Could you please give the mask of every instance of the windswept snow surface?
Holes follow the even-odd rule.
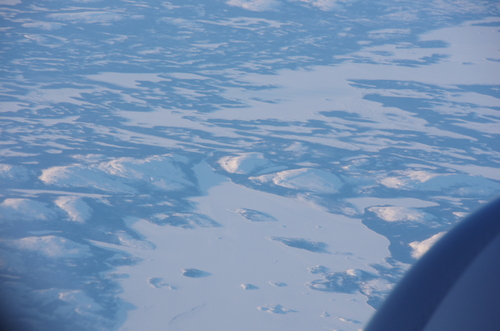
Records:
[[[79,222],[84,222],[91,217],[92,210],[88,205],[81,197],[71,196],[60,196],[55,200],[56,205],[66,212],[67,212],[69,220]]]
[[[320,194],[337,193],[342,185],[341,180],[335,175],[322,170],[301,168],[301,169],[289,170],[267,175],[263,175],[258,177],[250,177],[254,182],[261,183],[273,182],[275,185],[296,190],[318,193]]]
[[[245,174],[249,174],[255,171],[255,170],[262,169],[270,165],[270,162],[263,157],[262,153],[246,153],[234,157],[228,156],[224,157],[219,160],[219,163],[223,169],[230,173]]]
[[[181,190],[195,185],[185,178],[185,174],[175,163],[175,157],[165,156],[153,156],[145,159],[121,158],[115,159],[110,161],[87,165],[76,165],[61,167],[53,167],[44,169],[40,178],[45,184],[67,187],[73,186],[119,193],[136,193],[136,190],[130,185],[139,186],[146,184],[152,189],[171,191]]]
[[[431,248],[433,244],[437,242],[446,232],[440,232],[427,239],[420,242],[416,241],[409,244],[412,249],[412,256],[417,259],[421,257],[423,255]]]
[[[0,0],[2,22],[0,114],[0,290],[8,316],[27,330],[152,330],[210,330],[275,331],[332,330],[359,331],[407,269],[458,221],[500,193],[500,31],[500,9],[496,1],[331,1],[327,0],[121,1],[86,1],[68,2]]]
[[[367,210],[374,212],[379,218],[380,218],[388,222],[429,222],[433,217],[432,215],[426,214],[415,209],[411,208],[390,206],[388,207],[372,207]]]

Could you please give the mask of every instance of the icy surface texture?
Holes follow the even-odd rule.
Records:
[[[247,331],[360,330],[404,272],[458,221],[500,193],[500,70],[499,41],[500,11],[497,1],[384,1],[286,0],[52,1],[2,0],[0,6],[2,22],[0,120],[0,297],[9,304],[5,313],[27,331],[148,330],[236,330]]]

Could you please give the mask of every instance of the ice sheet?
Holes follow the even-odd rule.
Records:
[[[317,265],[329,265],[335,270],[344,270],[354,265],[363,270],[374,270],[368,265],[382,260],[388,255],[386,239],[370,231],[358,220],[319,211],[285,198],[245,188],[229,182],[202,163],[194,169],[207,196],[191,199],[197,203],[197,210],[220,222],[222,227],[191,230],[156,226],[141,220],[128,220],[130,226],[156,245],[156,249],[147,251],[129,250],[143,260],[139,268],[122,267],[114,272],[127,273],[130,277],[120,281],[125,291],[121,296],[136,306],[120,330],[133,330],[139,327],[146,327],[151,330],[161,330],[165,324],[174,329],[194,329],[216,330],[237,328],[243,330],[274,330],[285,325],[288,330],[298,330],[348,325],[347,319],[354,317],[353,313],[369,316],[373,310],[365,305],[365,300],[356,293],[331,296],[308,290],[305,284],[313,279],[307,268]],[[265,238],[269,236],[305,237],[327,243],[330,254],[321,254],[280,244]],[[246,222],[230,210],[241,207],[250,208],[268,213],[276,218],[278,222]],[[184,268],[196,268],[212,274],[202,278],[189,279],[181,275]],[[176,290],[159,289],[149,286],[147,279],[159,276]],[[320,317],[325,310],[334,311],[339,318],[334,321]],[[254,291],[243,291],[241,283],[250,283],[259,288]],[[269,287],[268,281],[287,283],[286,287]],[[264,313],[269,311],[281,315],[287,309],[295,311],[280,317]],[[221,320],[215,311],[225,310],[227,318]]]

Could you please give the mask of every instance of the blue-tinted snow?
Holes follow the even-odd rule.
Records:
[[[216,227],[220,226],[220,224],[208,217],[202,214],[182,213],[175,213],[169,214],[159,213],[151,216],[148,220],[156,224],[165,225],[176,226],[184,228],[205,227]]]
[[[315,274],[323,274],[327,273],[329,269],[327,267],[319,265],[309,268],[308,269],[310,273]]]
[[[368,296],[370,305],[378,306],[383,299],[384,293],[392,288],[392,284],[385,279],[362,270],[351,269],[344,272],[328,273],[324,274],[324,279],[314,280],[306,284],[311,289],[320,291],[342,293],[348,293],[359,292]]]
[[[419,258],[427,252],[433,244],[439,240],[446,232],[441,232],[434,235],[427,239],[420,242],[416,241],[409,244],[412,249],[412,256],[415,258]]]
[[[241,284],[241,287],[245,290],[256,290],[260,288],[255,285],[251,284]]]
[[[219,160],[219,163],[223,169],[230,173],[244,174],[248,174],[265,168],[271,166],[271,163],[263,157],[262,153],[248,153],[232,157],[228,156],[224,157]]]
[[[237,213],[246,219],[251,221],[254,222],[266,222],[270,221],[275,222],[278,220],[276,218],[266,213],[251,209],[245,208],[239,208],[234,210]]]
[[[262,183],[273,182],[275,185],[296,190],[312,192],[322,194],[337,193],[343,184],[341,180],[335,175],[322,170],[302,168],[293,170],[282,171],[274,174],[262,175],[258,177],[250,177],[250,179],[257,183]]]
[[[498,7],[495,1],[396,1],[265,0],[195,1],[57,2],[1,0],[2,36],[1,57],[0,222],[1,292],[20,321],[32,321],[37,330],[90,330],[160,329],[267,330],[359,329],[375,308],[406,269],[459,219],[500,192],[499,109]],[[187,265],[210,271],[213,275],[195,280],[180,273]],[[258,291],[241,291],[241,284],[258,287]]]
[[[283,287],[287,286],[287,284],[283,282],[269,281],[268,283],[273,286],[278,287]]]
[[[68,215],[68,219],[72,221],[80,222],[84,222],[89,219],[92,215],[92,210],[84,200],[83,198],[75,196],[60,196],[55,200],[55,204],[60,208],[65,211]]]
[[[152,287],[157,288],[166,288],[171,290],[175,290],[177,288],[165,282],[163,278],[159,277],[152,277],[148,279],[148,282]]]
[[[297,312],[294,310],[288,309],[279,304],[269,304],[267,305],[258,307],[259,310],[264,311],[269,313],[280,314],[285,314],[293,312]]]
[[[311,252],[322,253],[328,253],[327,249],[326,251],[327,244],[323,242],[317,242],[302,238],[294,238],[276,237],[272,237],[271,239],[278,242],[282,243],[287,246],[295,248],[303,249]]]
[[[189,269],[183,269],[182,271],[182,275],[186,277],[195,278],[199,278],[206,277],[211,275],[210,273],[202,270],[191,268],[187,268]]]
[[[120,158],[110,161],[87,165],[75,165],[64,167],[53,167],[43,170],[40,179],[48,185],[53,185],[67,187],[73,186],[114,192],[119,193],[136,193],[136,191],[131,185],[142,187],[146,184],[149,189],[155,190],[178,191],[195,185],[187,179],[185,173],[180,169],[175,156],[153,156],[141,160],[130,158]]]

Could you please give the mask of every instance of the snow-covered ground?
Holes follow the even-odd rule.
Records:
[[[0,293],[11,317],[29,330],[361,330],[402,274],[459,220],[500,193],[500,97],[499,8],[494,1],[371,2],[367,1],[230,1],[102,2],[53,3],[49,2],[0,1],[3,20],[0,165]]]

